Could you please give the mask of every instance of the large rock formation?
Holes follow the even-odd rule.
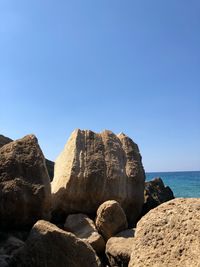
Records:
[[[101,265],[100,261],[95,252],[90,245],[84,242],[71,233],[63,231],[54,225],[48,222],[44,221],[38,221],[33,227],[27,240],[24,247],[17,253],[10,264],[10,267],[42,267],[46,266],[51,267],[64,267],[68,266],[73,267],[100,267]]]
[[[131,258],[129,265],[129,267],[140,267],[177,266],[181,267],[186,266],[194,267],[199,266],[200,260],[200,199],[194,199],[175,199],[167,202],[150,211],[138,222],[133,243]]]
[[[156,178],[151,181],[145,183],[144,198],[144,203],[142,211],[142,215],[145,215],[148,211],[169,200],[174,199],[174,196],[172,191],[169,186],[165,186],[161,178]]]
[[[53,179],[54,173],[54,162],[47,159],[45,159],[45,161],[48,172],[50,179],[51,180]],[[0,148],[5,145],[13,141],[13,140],[9,138],[2,135],[0,135]]]
[[[132,249],[134,237],[135,230],[133,229],[129,229],[119,233],[115,236],[110,238],[106,244],[106,254],[109,261],[111,267],[127,267],[131,256]]]
[[[122,231],[127,229],[128,226],[126,216],[123,210],[119,204],[118,202],[112,200],[108,201],[107,201],[100,205],[100,206],[97,211],[97,215],[95,223],[98,231],[102,234],[105,240],[107,240],[111,237]]]
[[[82,213],[95,213],[99,205],[105,201],[111,199],[118,201],[123,208],[128,218],[129,222],[135,223],[141,211],[144,198],[144,184],[145,176],[138,147],[130,138],[123,134],[117,136],[110,131],[105,131],[99,134],[86,130],[75,130],[70,137],[63,151],[57,159],[55,165],[55,173],[52,185],[52,192],[54,195],[54,213],[57,217],[59,214]]]
[[[0,148],[0,226],[10,228],[21,227],[35,223],[38,219],[43,218],[48,219],[50,210],[51,198],[50,180],[47,171],[43,154],[34,135],[28,135],[21,139],[12,142]]]
[[[102,253],[105,249],[105,242],[103,238],[98,232],[93,221],[86,215],[84,214],[74,214],[68,216],[65,223],[64,228],[67,231],[69,231],[75,234],[76,236],[84,241],[88,242],[98,254]]]

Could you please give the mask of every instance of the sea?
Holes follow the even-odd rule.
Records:
[[[157,177],[163,178],[162,179],[165,185],[170,187],[173,192],[175,197],[194,198],[200,198],[200,171],[184,171],[179,172],[156,172],[146,173],[146,181],[149,181]]]

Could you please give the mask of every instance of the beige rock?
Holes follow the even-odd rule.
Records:
[[[33,224],[40,218],[48,219],[50,216],[51,194],[50,182],[45,163],[43,154],[34,135],[28,135],[23,138],[5,145],[0,148],[0,222],[0,226],[8,228],[20,227]]]
[[[123,210],[118,202],[113,200],[110,200],[105,202],[101,205],[100,206],[97,211],[97,216],[95,222],[98,231],[101,233],[105,240],[107,240],[111,237],[124,230],[128,227],[126,216]]]
[[[175,199],[165,203],[150,211],[139,221],[136,230],[129,267],[179,267],[195,267],[200,266],[200,199],[194,199]]]
[[[45,221],[38,221],[33,227],[28,238],[24,247],[16,254],[11,263],[9,267],[42,267],[46,266],[51,267],[64,267],[68,266],[73,267],[97,267],[101,266],[100,261],[92,247],[87,243],[78,238],[73,234],[62,230],[50,223]]]
[[[78,130],[73,131],[63,151],[56,160],[55,167],[54,178],[52,184],[52,188],[54,203],[54,213],[55,217],[62,213],[64,214],[79,213],[95,213],[100,204],[110,199],[114,199],[120,203],[128,217],[129,222],[135,223],[141,211],[144,199],[144,184],[145,176],[138,147],[130,138],[123,134],[117,136],[110,131],[105,131],[99,134],[88,130]]]
[[[78,237],[84,241],[88,242],[98,254],[102,253],[105,249],[105,242],[102,236],[97,231],[94,223],[87,215],[83,214],[72,214],[74,215],[69,215],[66,220],[64,227],[64,229],[73,233]]]
[[[133,229],[129,229],[119,233],[115,236],[110,238],[106,244],[106,254],[109,261],[111,267],[127,267],[129,262],[132,250],[134,235],[135,230]]]
[[[54,162],[51,161],[47,159],[45,159],[45,161],[47,169],[50,179],[51,180],[53,179],[54,173]],[[0,136],[0,148],[5,145],[9,143],[13,142],[13,140],[5,136],[1,135]]]

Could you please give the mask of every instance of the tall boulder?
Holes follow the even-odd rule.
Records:
[[[150,211],[138,222],[133,243],[131,258],[129,263],[129,267],[173,266],[177,267],[188,266],[192,267],[199,266],[200,260],[200,199],[196,198],[197,199],[178,199],[178,198],[162,204]]]
[[[56,226],[46,221],[40,220],[34,225],[26,242],[24,247],[18,251],[13,258],[9,266],[12,267],[42,267],[46,266],[51,267],[64,267],[68,266],[73,267],[100,267],[101,265],[100,261],[95,252],[89,244],[76,237],[74,234],[64,231],[60,229]]]
[[[81,130],[77,129],[72,133],[63,151],[56,160],[54,178],[52,184],[52,188],[54,208],[54,215],[57,216],[61,214],[80,213],[95,213],[98,207],[104,202],[111,199],[118,201],[124,210],[130,223],[135,223],[141,211],[144,199],[144,184],[145,176],[138,147],[132,140],[123,133],[116,135],[110,131],[106,130],[101,133],[95,133],[89,130]]]
[[[38,144],[37,138],[33,135],[28,135],[23,138],[9,143],[0,148],[0,227],[10,228],[27,226],[35,223],[38,219],[43,218],[48,219],[50,210],[51,200],[51,195],[50,180],[47,171],[43,154]]]

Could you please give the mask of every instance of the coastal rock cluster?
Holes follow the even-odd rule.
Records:
[[[99,134],[88,130],[82,131],[78,129],[73,132],[68,141],[64,149],[55,162],[55,167],[54,178],[52,182],[53,208],[55,217],[64,216],[71,213],[85,213],[94,214],[100,205],[107,200],[115,200],[119,202],[123,209],[130,224],[135,224],[141,212],[144,200],[144,184],[145,176],[138,147],[130,138],[123,134],[116,135],[110,131],[105,131]]]
[[[34,135],[28,135],[21,139],[14,141],[0,134],[0,267],[41,267],[68,266],[72,267],[93,266],[129,267],[136,266],[198,266],[200,259],[200,199],[174,199],[173,193],[170,188],[165,186],[160,178],[145,183],[145,175],[142,163],[142,159],[137,145],[123,133],[117,135],[107,130],[101,133],[78,129],[73,132],[63,150],[55,162],[55,171],[53,162],[46,160]]]

